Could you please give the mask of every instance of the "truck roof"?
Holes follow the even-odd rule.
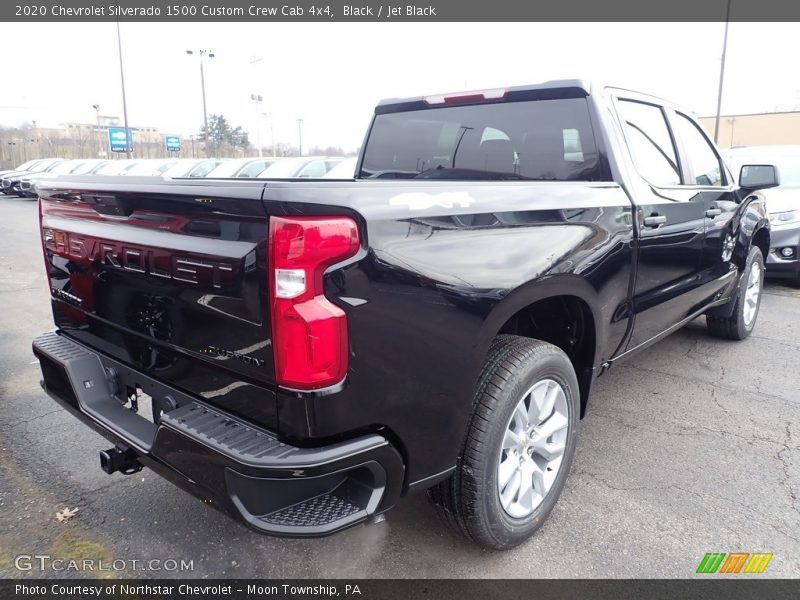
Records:
[[[623,87],[605,84],[580,78],[552,80],[540,83],[480,90],[463,91],[404,98],[390,98],[381,100],[374,109],[376,114],[416,110],[449,104],[477,104],[502,100],[513,100],[511,101],[586,97],[595,91],[609,88],[632,93],[639,97],[653,100],[665,105],[673,105],[668,100]]]
[[[564,79],[562,80],[553,80],[541,83],[483,90],[465,91],[404,98],[390,98],[381,100],[377,105],[375,110],[376,114],[409,110],[418,110],[436,103],[430,100],[442,98],[468,98],[480,102],[479,95],[502,91],[504,98],[510,95],[519,96],[514,99],[538,99],[576,97],[583,97],[588,96],[592,87],[591,83],[582,79]],[[488,95],[485,100],[492,100]]]

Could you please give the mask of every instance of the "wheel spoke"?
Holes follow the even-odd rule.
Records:
[[[504,437],[502,449],[506,450],[509,449],[516,449],[520,447],[522,442],[520,435],[510,429],[507,429]]]
[[[531,402],[529,410],[529,422],[538,424],[547,418],[552,413],[556,397],[560,388],[556,385],[543,384],[535,386],[531,395]]]
[[[512,503],[517,497],[521,483],[521,474],[519,468],[516,468],[513,473],[511,479],[503,489],[500,494],[501,502],[504,508],[509,509]]]
[[[535,429],[536,434],[539,439],[545,440],[554,434],[564,429],[568,426],[568,421],[566,417],[560,413],[555,412],[547,421]]]
[[[549,489],[544,477],[544,472],[539,466],[534,463],[535,468],[533,472],[533,485],[535,492],[535,494],[539,497],[539,501],[541,501],[547,493]]]
[[[504,489],[518,468],[518,459],[514,456],[509,455],[503,462],[501,462],[498,468],[498,483],[500,490]]]
[[[521,477],[520,486],[518,497],[518,502],[524,510],[529,511],[533,510],[533,500],[534,492],[533,488],[534,464],[532,460],[526,460],[520,467],[520,473]]]
[[[565,448],[565,444],[562,442],[547,442],[543,439],[532,444],[534,452],[542,457],[549,462],[563,455]]]
[[[749,280],[749,287],[754,287],[759,283],[760,277],[760,267],[758,267],[756,263],[752,265]]]
[[[524,432],[529,426],[529,418],[525,403],[525,398],[523,398],[517,405],[514,412],[513,419],[514,423],[516,424],[515,431],[520,432]]]

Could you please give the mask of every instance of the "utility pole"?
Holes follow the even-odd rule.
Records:
[[[210,59],[215,57],[214,53],[208,50],[200,49],[198,52],[200,63],[200,72],[201,84],[202,102],[205,132],[206,152],[207,157],[211,157],[211,151],[208,121],[205,86],[204,75],[204,56]],[[194,54],[194,50],[186,50],[186,54],[190,55]]]
[[[301,156],[303,155],[302,146],[302,125],[303,121],[302,117],[297,119],[298,124],[299,144],[299,155]]]
[[[41,158],[41,154],[39,141],[39,137],[37,134],[37,121],[32,119],[32,140],[35,144],[35,154],[36,158]]]
[[[207,110],[204,76],[204,71],[203,56],[201,52],[200,59],[200,65],[201,87],[203,111],[206,142],[206,152],[207,158],[211,156],[210,138],[209,133]]]
[[[728,31],[730,16],[731,0],[727,0],[727,4],[723,46],[720,70],[718,94],[717,107],[715,122],[714,139],[715,144],[718,144],[721,106],[725,65],[728,35]]]
[[[117,27],[118,47],[121,85],[123,108],[123,115],[126,140],[126,158],[130,159],[132,156],[131,139],[131,135],[129,127],[127,108],[125,87],[122,52],[120,29],[119,21],[117,21]]]
[[[102,137],[100,127],[100,105],[98,104],[91,105],[96,112],[97,133],[98,143],[98,151],[97,155],[99,158],[102,154]]]
[[[272,113],[262,113],[263,116],[268,116],[270,120],[270,130],[271,142],[272,156],[275,157],[277,156],[276,152],[276,148],[274,130],[274,121]]]
[[[249,95],[253,101],[255,105],[256,113],[256,141],[258,148],[258,153],[259,157],[263,157],[260,132],[261,130],[260,121],[260,115],[262,114],[260,110],[260,105],[264,98],[260,95],[254,94]]]

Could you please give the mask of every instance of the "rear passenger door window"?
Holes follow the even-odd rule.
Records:
[[[696,124],[686,116],[680,113],[675,113],[674,125],[677,135],[681,141],[686,158],[687,166],[690,172],[689,185],[695,185],[721,187],[725,185],[724,177],[720,158]]]
[[[680,171],[675,147],[662,107],[642,102],[620,99],[618,103],[618,108],[634,164],[639,174],[650,183],[657,186],[672,186],[681,184]]]

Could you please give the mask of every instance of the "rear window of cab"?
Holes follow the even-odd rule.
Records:
[[[366,145],[360,178],[451,179],[474,180],[606,181],[594,137],[587,98],[556,99],[435,107],[376,115]]]

